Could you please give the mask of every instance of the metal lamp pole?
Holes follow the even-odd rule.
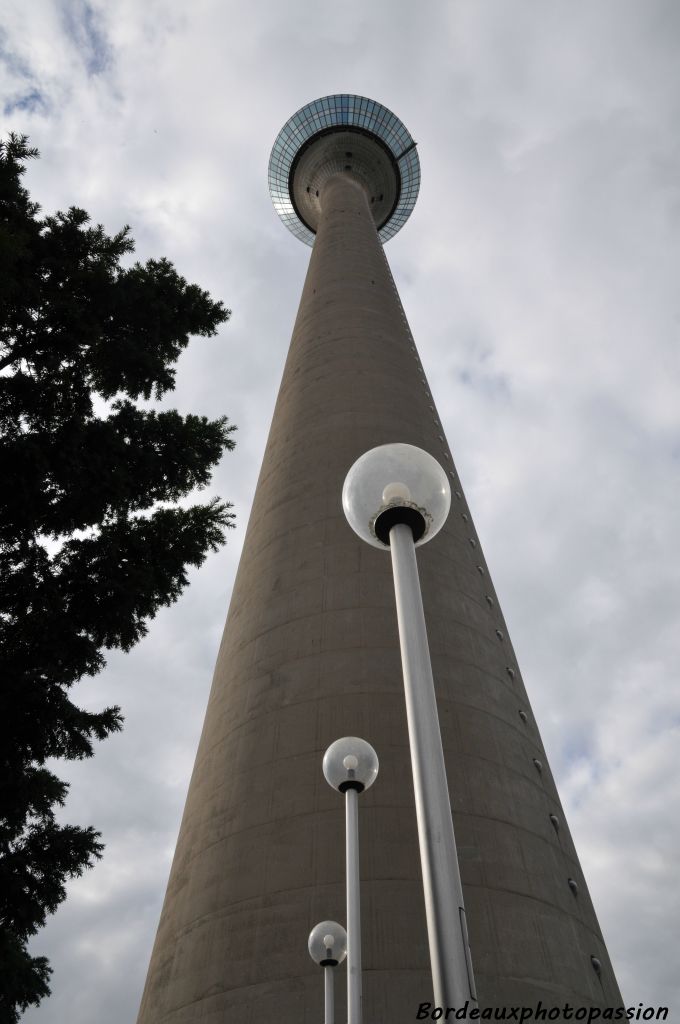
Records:
[[[335,1024],[334,1001],[334,968],[331,964],[324,965],[324,998],[325,1024]]]
[[[354,464],[345,483],[343,502],[348,520],[357,533],[376,547],[389,546],[392,560],[402,662],[430,956],[435,1003],[439,1007],[476,1005],[476,996],[438,715],[415,551],[416,544],[430,539],[445,522],[450,504],[450,492],[444,471],[430,455],[409,445],[394,444],[371,450]]]
[[[347,983],[348,987],[348,1024],[362,1024],[362,970],[361,947],[360,898],[358,817],[358,791],[349,787],[345,792],[346,845],[346,904],[348,947]]]
[[[461,1006],[466,999],[476,999],[468,941],[463,898],[433,679],[412,530],[406,524],[397,524],[390,529],[390,540],[414,786],[421,862],[435,1002],[438,1006]]]
[[[345,795],[346,833],[346,890],[347,912],[347,994],[348,1024],[362,1024],[362,987],[359,856],[358,823],[358,795],[376,780],[379,765],[377,754],[369,743],[356,737],[345,737],[334,742],[327,750],[323,760],[323,769],[326,779],[331,786]]]

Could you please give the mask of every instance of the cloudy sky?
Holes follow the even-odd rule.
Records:
[[[346,91],[372,96],[396,112],[419,143],[422,190],[410,222],[386,249],[487,556],[625,1000],[680,1007],[678,948],[680,594],[679,590],[680,328],[680,7],[675,0],[557,0],[289,1],[180,0],[5,0],[0,45],[4,130],[26,131],[43,155],[26,176],[29,189],[47,212],[79,204],[112,232],[129,222],[140,259],[162,256],[234,310],[217,339],[197,339],[182,357],[172,404],[184,412],[229,416],[239,426],[237,451],[223,459],[211,490],[235,502],[239,525],[225,548],[196,572],[180,601],[157,616],[145,641],[128,656],[112,653],[106,672],[79,687],[79,700],[92,708],[116,701],[125,709],[126,731],[101,745],[94,760],[61,770],[72,783],[65,820],[97,826],[107,842],[104,862],[70,887],[68,900],[33,943],[54,965],[53,997],[23,1018],[31,1024],[122,1024],[135,1019],[240,548],[309,254],[278,222],[267,193],[267,163],[275,135],[294,110],[320,95]]]

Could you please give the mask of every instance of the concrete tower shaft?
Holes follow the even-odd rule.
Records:
[[[345,522],[340,501],[343,480],[351,464],[370,447],[399,440],[425,449],[447,467],[455,491],[454,506],[442,532],[418,556],[480,1005],[619,1005],[619,993],[485,563],[422,368],[379,239],[368,192],[351,171],[329,176],[320,192],[317,232],[250,518],[138,1021],[142,1024],[274,1021],[278,1024],[317,1023],[323,1010],[321,984],[306,951],[306,937],[317,920],[344,920],[344,823],[342,806],[321,775],[325,748],[340,735],[362,735],[377,749],[382,765],[377,783],[361,799],[364,1013],[367,1024],[412,1022],[420,1002],[432,999],[396,619],[389,554],[363,545]],[[344,991],[338,991],[337,1020],[344,1020]]]

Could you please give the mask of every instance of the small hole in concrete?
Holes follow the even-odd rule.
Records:
[[[579,888],[577,882],[572,878],[568,878],[568,885],[572,893],[576,897],[578,894],[578,890]]]
[[[521,720],[525,723],[527,723],[528,719],[527,715],[526,714],[523,710],[519,710],[518,713]]]
[[[535,758],[534,757],[533,762],[533,763],[536,769],[539,773],[539,774],[542,773],[543,767],[542,763],[539,759]]]
[[[558,817],[554,814],[550,814],[549,819],[556,833],[559,831],[560,826],[560,822]]]

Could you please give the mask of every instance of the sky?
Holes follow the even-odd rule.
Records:
[[[387,0],[328,2],[125,0],[5,0],[0,23],[0,94],[4,107],[3,130],[26,132],[43,155],[28,170],[25,182],[46,213],[78,204],[112,233],[130,223],[139,260],[163,256],[234,311],[215,339],[195,339],[180,359],[170,407],[236,422],[238,448],[223,459],[207,492],[233,501],[239,521],[226,546],[194,572],[179,602],[158,614],[144,640],[129,655],[111,652],[105,672],[77,687],[77,700],[90,709],[118,702],[126,715],[125,731],[99,745],[94,760],[57,769],[72,785],[62,820],[97,827],[107,845],[103,861],[69,886],[68,898],[31,945],[53,965],[52,997],[23,1017],[26,1024],[125,1024],[136,1017],[236,566],[310,251],[279,223],[266,190],[269,152],[280,127],[302,104],[329,93],[353,92],[374,98],[397,113],[418,143],[423,182],[414,213],[386,251],[473,514],[625,1001],[680,1009],[677,951],[680,947],[679,850],[680,494],[680,287],[680,6],[673,0],[544,0]]]

